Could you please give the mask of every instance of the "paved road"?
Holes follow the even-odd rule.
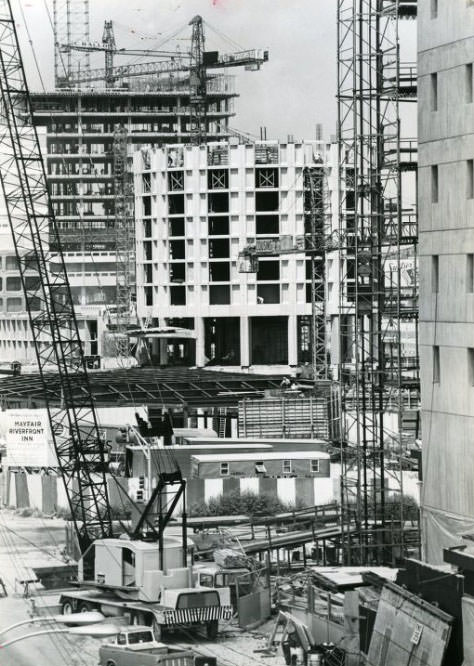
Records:
[[[4,581],[8,591],[8,598],[0,598],[0,630],[28,618],[29,602],[14,592],[15,578],[20,578],[28,571],[31,564],[51,564],[58,561],[59,553],[64,544],[64,522],[59,520],[20,518],[10,512],[0,511],[0,575]],[[16,666],[91,666],[97,664],[97,647],[92,639],[55,635],[27,639],[11,646],[0,648],[0,664]],[[42,629],[37,625],[31,624],[12,630],[4,635],[0,635],[0,642]],[[42,604],[42,599],[38,598],[38,603]]]

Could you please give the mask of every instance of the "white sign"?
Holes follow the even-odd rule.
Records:
[[[50,434],[47,412],[45,409],[20,409],[0,412],[0,432],[3,436],[6,448],[7,466],[28,466],[32,467],[53,466],[57,465],[57,460],[54,451]]]

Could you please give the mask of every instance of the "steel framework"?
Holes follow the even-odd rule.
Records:
[[[1,102],[0,125],[0,178],[39,368],[53,442],[65,484],[68,500],[82,551],[88,546],[94,536],[109,536],[113,533],[107,492],[105,446],[98,427],[68,280],[58,237],[58,232],[46,184],[45,168],[32,115],[31,103],[10,4],[7,0],[0,1],[0,86]],[[50,401],[49,369],[58,374],[61,390],[61,404],[59,408]],[[54,240],[57,247],[54,256],[55,271],[51,271],[48,236]]]
[[[321,159],[321,164],[313,167],[306,167],[304,171],[305,212],[305,225],[306,247],[316,248],[320,251],[309,251],[311,275],[311,354],[314,379],[329,379],[327,320],[327,298],[326,239],[330,236],[329,224],[331,212],[329,190],[327,180],[326,168]]]
[[[89,0],[53,0],[54,57],[55,87],[67,86],[73,76],[78,76],[81,72],[86,75],[90,69],[90,53],[75,52],[71,49],[65,52],[61,45],[69,45],[75,43],[86,43],[90,42]]]
[[[406,446],[402,425],[407,390],[418,403],[418,360],[416,351],[409,364],[404,360],[404,346],[408,326],[417,330],[416,244],[417,240],[416,214],[405,210],[402,182],[404,172],[416,170],[416,143],[401,139],[400,103],[416,100],[416,71],[414,66],[403,67],[400,62],[399,20],[416,16],[416,3],[396,0],[338,0],[338,131],[340,183],[340,237],[346,240],[339,248],[339,341],[341,402],[345,419],[341,450],[342,465],[341,484],[342,526],[349,526],[354,518],[358,528],[355,537],[346,530],[343,548],[345,561],[367,563],[393,561],[393,548],[385,548],[396,526],[401,553],[405,552],[402,462]],[[389,521],[386,510],[390,475],[394,477],[399,495]],[[404,254],[412,262],[411,277],[405,286],[403,262]],[[397,421],[395,428],[388,420],[394,413]]]
[[[116,311],[115,315],[116,331],[115,339],[117,356],[126,358],[129,354],[129,342],[128,329],[131,322],[131,312],[135,297],[134,291],[135,285],[135,242],[133,204],[133,188],[127,163],[128,157],[128,136],[125,127],[117,126],[114,132],[113,151],[113,162],[115,206],[116,267]]]

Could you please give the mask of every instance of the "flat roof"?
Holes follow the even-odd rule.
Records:
[[[329,587],[333,589],[346,589],[366,585],[363,579],[363,574],[371,572],[389,581],[395,582],[398,569],[380,566],[352,566],[326,567],[310,566],[309,568],[314,577],[321,585]]]
[[[182,452],[200,450],[206,448],[206,444],[198,445],[177,445],[167,446],[154,444],[149,447],[151,451],[184,451]],[[214,444],[209,445],[209,449],[216,450],[214,449],[223,450],[249,449],[255,449],[259,450],[264,449],[272,449],[271,445],[267,444],[260,445],[256,444],[229,445],[229,444]],[[138,450],[143,451],[143,446],[132,444],[127,444],[126,448],[133,451]]]
[[[284,443],[292,446],[302,444],[318,444],[327,446],[328,444],[327,440],[312,438],[298,438],[298,439],[278,437],[272,438],[263,438],[254,436],[256,437],[248,437],[242,438],[238,437],[232,438],[218,438],[220,442],[231,444],[233,443],[240,444],[247,444],[249,445],[256,442],[263,444],[275,445],[277,443]],[[185,440],[193,444],[198,444],[202,442],[204,444],[209,441],[210,438],[195,436],[185,437]]]
[[[197,407],[236,406],[243,396],[250,397],[263,397],[265,391],[279,388],[282,375],[262,375],[191,368],[171,368],[147,367],[101,371],[88,371],[88,379],[95,406],[130,406],[147,404],[174,407],[190,406]],[[5,408],[36,408],[46,406],[43,385],[39,374],[0,377],[0,395]],[[57,373],[46,373],[48,398],[51,405],[62,405],[60,382]],[[77,400],[83,402],[86,385],[82,375],[73,376],[72,390]]]
[[[304,460],[329,459],[330,457],[328,453],[317,451],[312,451],[272,452],[260,452],[257,460],[254,453],[233,454],[227,455],[223,461],[222,455],[214,454],[196,454],[192,456],[192,459],[202,462],[215,462],[220,461],[224,462],[247,461],[259,462],[265,460],[283,459],[288,460]]]

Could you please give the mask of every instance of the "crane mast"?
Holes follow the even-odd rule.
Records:
[[[198,145],[202,143],[206,138],[207,133],[206,120],[207,102],[206,98],[207,90],[207,82],[206,69],[204,65],[204,58],[205,40],[202,17],[197,15],[189,22],[192,27],[191,50],[190,81],[190,86],[191,90],[190,97],[190,120],[191,140],[193,144]]]
[[[70,289],[56,223],[46,183],[46,174],[38,137],[33,121],[31,102],[24,69],[10,0],[0,0],[0,180],[28,314],[52,437],[81,551],[85,551],[94,538],[112,536],[112,524],[107,488],[107,461],[95,411]],[[53,369],[60,377],[61,405],[49,387],[48,374]],[[54,254],[54,273],[51,269],[52,256],[48,242],[50,237],[58,249]]]

